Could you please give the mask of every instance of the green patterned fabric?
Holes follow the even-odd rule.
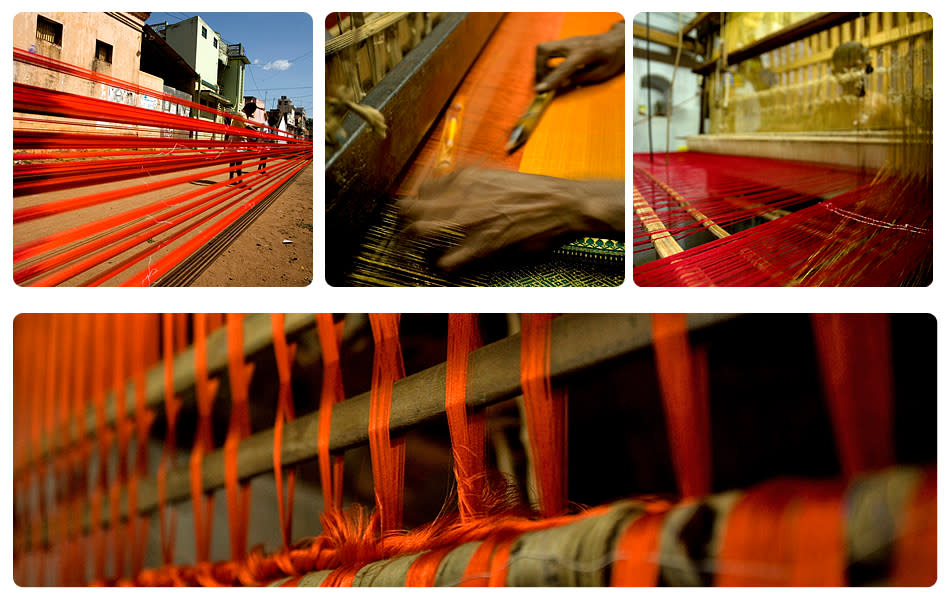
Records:
[[[461,232],[446,230],[436,237],[421,240],[412,238],[402,233],[403,226],[393,204],[387,204],[377,222],[368,231],[346,277],[346,286],[418,286],[537,287],[608,287],[620,285],[624,277],[624,242],[610,239],[593,237],[582,237],[548,253],[517,256],[495,261],[490,268],[470,269],[448,275],[434,266],[435,258],[456,243]]]

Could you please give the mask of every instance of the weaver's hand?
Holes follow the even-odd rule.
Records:
[[[580,36],[544,43],[537,45],[536,68],[536,83],[535,91],[539,93],[550,90],[582,84],[603,81],[621,72],[624,67],[624,25],[621,21],[610,28],[607,32],[598,35]],[[551,58],[564,58],[561,63],[553,67],[548,64]]]
[[[623,230],[623,181],[576,181],[545,176],[498,170],[465,169],[423,185],[417,199],[406,198],[399,202],[400,213],[410,222],[410,231],[421,236],[431,235],[445,228],[457,228],[464,232],[462,243],[450,250],[438,260],[438,266],[447,270],[455,269],[474,260],[488,256],[504,248],[537,250],[549,247],[566,234],[618,232]]]

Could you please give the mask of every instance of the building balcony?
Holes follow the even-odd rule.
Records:
[[[250,64],[250,60],[246,57],[243,46],[242,44],[227,44],[227,53],[228,59],[234,59],[241,60],[245,64]]]

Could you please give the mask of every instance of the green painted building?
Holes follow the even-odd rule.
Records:
[[[246,56],[242,44],[226,44],[218,32],[214,31],[199,15],[173,24],[164,23],[153,27],[165,40],[199,75],[199,84],[195,94],[195,101],[215,109],[222,110],[238,111],[243,107],[244,87],[244,68],[250,61]]]

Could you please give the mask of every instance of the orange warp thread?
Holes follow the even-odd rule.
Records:
[[[719,586],[843,586],[846,582],[846,547],[844,533],[843,484],[838,482],[817,482],[790,480],[777,480],[758,485],[739,499],[728,515],[720,551],[718,555],[715,582]]]
[[[450,435],[458,493],[459,514],[462,521],[483,514],[482,500],[485,471],[485,421],[484,412],[469,412],[465,404],[468,360],[471,352],[481,344],[477,316],[472,314],[449,314],[448,319],[448,328],[446,374],[446,413]]]
[[[620,535],[614,550],[615,559],[611,567],[610,585],[617,587],[637,587],[654,586],[658,584],[660,565],[659,555],[661,529],[666,516],[666,512],[648,512],[632,520],[624,529]]]
[[[521,347],[521,377],[526,425],[529,434],[531,457],[535,465],[544,467],[534,469],[540,496],[540,511],[543,517],[551,517],[564,512],[567,506],[567,404],[566,389],[552,387],[550,375],[552,322],[554,315],[534,314],[523,314],[522,318]]]
[[[176,426],[182,403],[174,392],[174,355],[179,346],[176,345],[176,321],[184,321],[185,315],[162,314],[162,351],[163,361],[164,403],[166,422],[166,434],[162,454],[157,472],[158,515],[162,563],[167,566],[173,564],[177,524],[176,512],[166,506],[166,483],[169,466],[173,464],[176,453]],[[181,344],[185,342],[183,334],[177,340]]]
[[[402,521],[405,450],[404,437],[392,440],[390,434],[390,410],[393,383],[405,375],[399,336],[400,314],[371,314],[369,318],[374,336],[375,346],[370,405],[369,437],[377,511],[382,534],[399,529]]]
[[[702,496],[711,492],[712,478],[707,369],[705,353],[694,353],[690,347],[685,314],[656,314],[652,316],[654,350],[676,477],[681,494],[686,498]]]
[[[895,463],[894,436],[893,381],[889,317],[885,314],[814,314],[812,318],[817,355],[823,376],[826,397],[844,474],[848,479],[864,471],[885,468]]]
[[[287,344],[284,328],[284,315],[276,312],[272,317],[272,329],[275,358],[278,370],[279,387],[277,411],[274,428],[273,466],[275,475],[278,509],[283,549],[288,550],[291,545],[291,530],[293,511],[293,504],[296,469],[292,468],[287,477],[286,489],[287,499],[285,505],[284,494],[284,482],[282,464],[282,436],[284,424],[294,419],[295,414],[292,396],[292,387],[291,376],[297,344]]]
[[[342,454],[331,457],[329,446],[333,406],[344,399],[344,392],[340,359],[340,347],[342,339],[343,320],[335,325],[331,314],[325,313],[315,315],[323,363],[323,378],[320,398],[318,432],[318,461],[324,500],[324,518],[339,518],[342,507],[342,490],[343,458]]]
[[[438,570],[442,561],[450,551],[455,548],[447,546],[423,553],[411,564],[407,572],[405,583],[405,587],[434,587]]]
[[[204,493],[202,485],[202,463],[204,455],[213,449],[212,415],[213,405],[219,382],[216,378],[209,378],[207,364],[207,344],[208,320],[206,314],[196,314],[194,320],[195,387],[198,413],[198,420],[195,439],[190,458],[190,481],[194,520],[197,563],[206,563],[210,558],[210,546],[213,516],[213,495]]]
[[[227,314],[228,372],[231,395],[231,418],[224,446],[226,495],[228,508],[229,532],[232,560],[236,561],[246,557],[247,532],[249,513],[250,490],[248,482],[240,483],[238,476],[238,466],[237,453],[239,443],[250,434],[249,393],[250,378],[253,372],[253,364],[244,363],[243,330],[243,314]]]
[[[147,367],[155,358],[151,343],[156,339],[157,327],[154,314],[136,314],[131,319],[134,326],[133,337],[133,368],[135,433],[137,442],[136,453],[136,462],[131,476],[129,490],[129,521],[132,532],[131,541],[131,573],[133,577],[144,569],[144,555],[149,521],[147,517],[138,514],[138,482],[148,476],[149,467],[148,454],[149,432],[156,416],[154,411],[146,407],[145,375]]]

